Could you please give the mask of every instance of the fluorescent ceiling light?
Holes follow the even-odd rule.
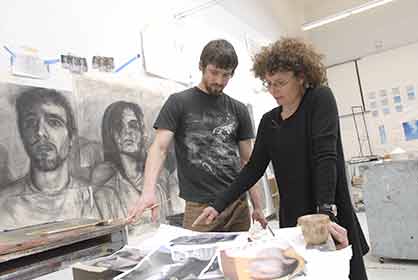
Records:
[[[376,7],[386,4],[395,0],[373,0],[375,1],[370,1],[364,4],[360,5],[356,7],[345,10],[333,15],[326,17],[322,19],[309,22],[302,25],[302,30],[305,31],[324,25],[341,19],[350,16],[354,14],[357,14]]]

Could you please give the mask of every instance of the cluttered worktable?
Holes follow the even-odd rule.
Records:
[[[348,279],[349,261],[352,255],[351,246],[337,251],[323,251],[306,247],[301,227],[280,229],[274,226],[272,230],[255,229],[252,227],[249,232],[221,233],[201,233],[163,224],[149,227],[150,230],[143,230],[141,235],[127,238],[124,223],[101,224],[100,221],[84,219],[50,223],[0,233],[0,279],[32,279],[44,274],[43,279],[71,279],[75,280],[110,279],[122,280],[145,279],[220,279],[247,280],[250,274],[267,275],[285,275],[286,279],[304,280],[315,279]],[[67,267],[63,272],[50,273]],[[73,267],[71,272],[68,267]]]
[[[70,219],[72,220],[59,221],[9,230],[3,230],[0,234],[0,279],[17,279],[22,280],[31,279],[65,268],[78,261],[83,261],[88,259],[95,258],[115,252],[124,246],[127,240],[125,225],[122,221],[116,221],[108,223],[93,219]]]
[[[173,279],[181,280],[188,279],[215,279],[248,280],[256,274],[264,277],[256,279],[293,279],[298,280],[321,279],[331,279],[348,280],[349,264],[352,254],[351,246],[341,250],[333,251],[325,251],[307,248],[300,227],[279,229],[274,227],[272,231],[260,229],[247,232],[223,233],[201,233],[162,224],[155,231],[151,232],[144,237],[130,239],[127,246],[112,255],[80,263],[73,266],[73,280],[110,279],[120,280]],[[270,277],[273,275],[283,275],[279,277]]]

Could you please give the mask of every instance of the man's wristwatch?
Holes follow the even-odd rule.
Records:
[[[324,214],[328,215],[332,221],[336,222],[337,220],[337,214],[338,214],[337,210],[337,206],[334,204],[329,204],[325,203],[318,206],[317,207],[317,213]]]

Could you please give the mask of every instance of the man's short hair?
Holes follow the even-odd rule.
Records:
[[[238,65],[238,58],[234,48],[231,43],[223,39],[219,39],[215,40],[209,42],[203,49],[201,54],[200,59],[199,65],[202,71],[206,68],[207,65],[211,64],[219,68],[227,70],[232,69],[232,75]]]
[[[70,104],[67,99],[63,96],[61,92],[53,89],[42,88],[36,87],[32,87],[20,93],[16,99],[16,103],[17,121],[20,134],[22,135],[23,124],[22,121],[24,112],[28,111],[32,107],[36,105],[43,104],[53,104],[61,107],[65,109],[67,121],[66,126],[70,140],[77,134],[77,128],[75,119],[73,111]]]

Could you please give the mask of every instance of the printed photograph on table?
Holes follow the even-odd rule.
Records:
[[[235,240],[239,234],[229,233],[204,233],[200,234],[179,237],[172,240],[167,244],[161,246],[157,249],[149,253],[137,266],[114,279],[132,280],[137,279],[149,280],[160,279],[177,279],[181,280],[194,279],[218,279],[220,272],[219,265],[216,260],[216,249],[221,246],[226,242]]]
[[[132,268],[138,264],[146,255],[142,250],[125,246],[125,247],[110,256],[102,257],[90,262],[86,262],[85,264],[91,266],[109,269],[112,270],[124,272]]]
[[[148,255],[134,268],[114,278],[116,280],[133,280],[140,279],[144,280],[165,279],[176,279],[180,280],[193,279],[197,279],[202,270],[207,266],[209,262],[191,258],[183,262],[175,262],[171,257],[170,248],[164,245],[159,248]]]
[[[418,120],[414,120],[407,122],[403,122],[402,124],[406,141],[417,140],[418,138]]]
[[[254,246],[250,245],[240,248],[231,248],[219,251],[219,255],[221,264],[221,268],[227,280],[228,279],[240,280],[257,279],[290,279],[296,276],[305,274],[309,275],[309,271],[305,272],[305,261],[291,246],[285,249],[273,246],[264,245],[262,246]]]

